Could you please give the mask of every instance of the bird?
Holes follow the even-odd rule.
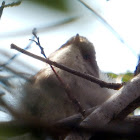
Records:
[[[55,122],[75,114],[79,113],[76,105],[69,98],[64,88],[54,73],[52,69],[49,64],[46,64],[44,68],[42,69],[36,74],[25,84],[23,98],[21,102],[22,107],[25,113],[32,116],[35,116],[41,119],[45,119],[48,122]],[[97,78],[102,79],[102,75],[98,66],[96,59],[96,54],[94,46],[88,39],[78,34],[69,39],[69,40],[53,53],[49,55],[48,59],[80,72],[91,75]],[[95,106],[100,105],[105,102],[109,98],[110,98],[112,94],[111,90],[106,88],[102,88],[97,84],[82,78],[60,69],[61,68],[53,67],[55,71],[63,81],[69,89],[70,93],[78,102],[83,110],[87,110]]]

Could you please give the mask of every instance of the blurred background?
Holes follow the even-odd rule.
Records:
[[[140,28],[139,11],[140,13],[139,4],[139,0],[116,0],[83,0],[83,2],[89,6],[91,10],[84,5],[81,1],[77,0],[34,0],[22,0],[20,4],[18,0],[5,0],[5,4],[11,4],[10,6],[3,9],[2,15],[0,21],[0,65],[5,64],[14,55],[19,52],[10,49],[10,44],[13,43],[23,48],[28,47],[26,46],[31,45],[29,51],[36,54],[41,56],[40,50],[36,44],[28,40],[32,38],[32,30],[36,27],[41,44],[44,49],[47,56],[52,52],[59,48],[63,44],[71,37],[78,33],[82,36],[84,36],[90,40],[94,44],[96,52],[97,60],[99,66],[102,71],[115,73],[117,74],[129,72],[133,72],[137,64],[138,58],[140,51],[140,45],[139,38]],[[33,74],[39,70],[44,66],[44,63],[24,55],[20,54],[15,58],[13,62],[8,64],[8,67],[16,69],[16,71],[25,72]],[[16,7],[16,3],[18,3]]]
[[[15,0],[0,0],[0,70],[0,94],[6,94],[4,97],[9,104],[13,106],[17,106],[18,102],[14,102],[13,97],[15,97],[15,94],[11,94],[13,89],[19,89],[18,85],[22,84],[22,80],[27,78],[16,79],[19,73],[19,77],[24,75],[25,76],[32,75],[39,71],[45,64],[39,61],[20,53],[14,50],[10,49],[10,44],[13,43],[22,48],[28,48],[28,51],[43,57],[40,52],[39,48],[34,42],[28,39],[34,39],[32,34],[32,30],[36,28],[37,34],[40,38],[40,42],[47,56],[63,45],[67,40],[78,33],[79,34],[89,39],[89,41],[93,43],[95,47],[98,65],[103,72],[109,73],[113,73],[119,75],[128,76],[133,73],[135,69],[138,62],[140,51],[140,43],[139,39],[140,29],[140,23],[139,16],[140,10],[139,6],[140,2],[139,0],[85,0],[82,1],[80,0],[21,0],[23,1]],[[9,115],[0,107],[0,121],[11,120],[11,116]],[[135,114],[140,114],[139,108]],[[127,82],[130,78],[126,78]]]

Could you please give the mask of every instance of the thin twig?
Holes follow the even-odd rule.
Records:
[[[63,87],[68,97],[72,102],[75,106],[76,104],[76,107],[78,107],[79,114],[80,112],[84,117],[85,115],[85,111],[82,107],[80,103],[81,102],[77,102],[79,101],[73,96],[72,95],[69,87],[67,86],[66,85],[62,78],[59,76],[52,65],[50,65],[50,66],[56,77],[60,83],[62,87],[62,89]],[[40,42],[39,37],[37,35],[35,30],[33,30],[32,34],[33,34],[37,41],[33,40],[36,44],[38,47],[39,45],[40,51],[41,49],[41,54],[47,59],[48,59],[45,54],[44,49],[41,45]]]
[[[5,4],[5,1],[3,1],[0,8],[0,20],[1,18]]]
[[[22,53],[18,53],[9,58],[9,60],[5,63],[0,65],[0,71],[4,69],[5,69],[5,67],[11,63],[12,62],[14,62],[12,61]],[[36,37],[33,36],[31,40],[28,44],[24,49],[26,50],[30,49],[33,42],[33,39]],[[35,30],[37,29],[32,29]]]
[[[11,49],[14,49],[22,53],[34,58],[43,62],[45,62],[56,67],[61,69],[70,73],[78,76],[90,81],[95,83],[101,86],[102,87],[108,88],[116,90],[118,90],[125,84],[123,83],[108,83],[99,79],[94,77],[94,76],[87,74],[82,73],[75,70],[67,67],[61,64],[55,62],[48,59],[45,59],[41,57],[27,51],[23,49],[22,49],[14,44],[11,44]]]
[[[8,7],[19,6],[20,5],[22,1],[20,0],[19,1],[10,3],[3,6],[6,8]]]

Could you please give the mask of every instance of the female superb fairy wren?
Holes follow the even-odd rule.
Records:
[[[45,68],[39,71],[36,75],[32,77],[30,82],[25,85],[25,93],[23,99],[21,103],[24,107],[26,113],[30,115],[38,117],[44,119],[49,122],[54,122],[72,115],[78,113],[78,110],[74,103],[70,100],[64,88],[61,84],[52,70],[49,64],[46,64]],[[85,37],[79,36],[78,34],[71,38],[63,45],[57,50],[48,57],[51,60],[73,69],[80,72],[91,75],[97,78],[102,79],[98,65],[97,65],[94,47],[92,43],[88,41]],[[63,81],[65,85],[69,87],[70,93],[80,104],[83,109],[86,110],[90,108],[101,104],[105,101],[112,95],[111,90],[105,88],[101,88],[98,84],[94,83],[80,77],[74,75],[58,68],[54,67],[55,71]]]

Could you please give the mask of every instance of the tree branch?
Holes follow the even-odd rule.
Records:
[[[138,101],[140,98],[140,79],[140,75],[136,76],[138,77],[133,78],[131,82],[127,83],[122,89],[117,92],[104,103],[98,108],[94,111],[84,120],[83,121],[80,125],[83,127],[92,128],[90,127],[100,126],[104,126],[109,123],[113,121],[111,120],[119,119],[121,115],[122,116],[124,116],[120,118],[123,119],[131,112],[127,111],[129,106],[132,109],[130,109],[131,111],[135,109],[135,108],[139,106],[139,102],[136,101]],[[137,104],[135,103],[137,102]]]
[[[29,52],[25,50],[20,48],[14,44],[11,44],[11,49],[14,49],[20,52],[36,59],[47,63],[54,66],[59,68],[70,73],[78,76],[90,81],[95,83],[101,86],[102,87],[104,87],[117,90],[121,88],[123,86],[123,82],[122,84],[118,83],[108,83],[99,79],[94,77],[94,76],[87,74],[82,73],[75,70],[67,67],[61,64],[59,64],[48,59],[45,59],[41,57]]]

